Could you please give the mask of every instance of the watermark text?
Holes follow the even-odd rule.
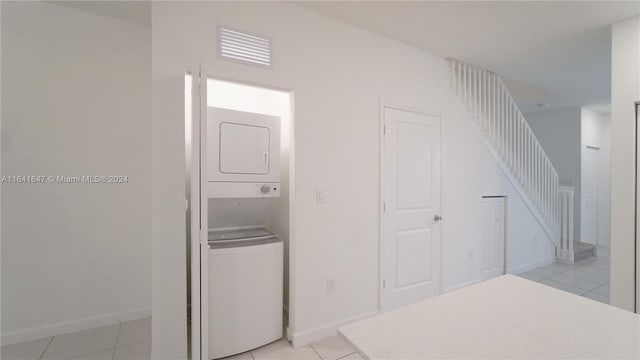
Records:
[[[56,175],[7,175],[5,176],[0,176],[0,182],[4,184],[126,184],[129,180],[129,176],[117,175],[84,175],[78,176]]]

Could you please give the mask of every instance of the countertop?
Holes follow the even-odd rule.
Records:
[[[509,274],[388,312],[341,327],[338,333],[366,359],[498,358],[575,359],[619,359],[640,358],[640,316],[627,311],[521,278]]]

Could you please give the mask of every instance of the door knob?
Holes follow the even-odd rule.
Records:
[[[438,221],[442,220],[442,217],[440,215],[436,214],[434,217],[434,221]]]

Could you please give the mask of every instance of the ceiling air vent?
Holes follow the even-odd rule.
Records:
[[[271,40],[265,37],[239,30],[230,28],[225,26],[218,26],[218,56],[223,59],[230,60],[247,64],[271,68]]]

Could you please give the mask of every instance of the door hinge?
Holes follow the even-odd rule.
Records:
[[[386,125],[384,125],[383,128],[383,135],[386,135]]]
[[[383,202],[383,212],[386,212],[386,202]]]
[[[383,280],[383,288],[386,288],[386,280]]]

